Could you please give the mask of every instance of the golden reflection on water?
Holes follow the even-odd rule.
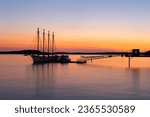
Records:
[[[149,77],[150,73],[150,58],[133,58],[131,61],[131,69],[128,68],[128,58],[117,58],[119,57],[98,60],[91,62],[86,63],[88,64],[45,64],[33,65],[30,57],[26,56],[19,56],[11,55],[13,56],[3,55],[0,60],[0,99],[150,99],[150,81]],[[74,58],[78,58],[76,55]]]
[[[89,60],[87,64],[90,65],[94,66],[95,65],[109,67],[116,67],[127,68],[128,66],[128,58],[124,57],[113,57],[111,58],[101,59],[90,61]],[[10,65],[23,64],[25,65],[30,64],[28,65],[32,64],[32,60],[30,56],[13,55],[12,55],[0,55],[0,64],[3,65],[1,64]],[[139,58],[135,57],[131,59],[131,67],[134,68],[150,68],[150,58],[146,57],[148,58]],[[80,58],[80,56],[70,56],[71,60],[75,61],[76,60]]]

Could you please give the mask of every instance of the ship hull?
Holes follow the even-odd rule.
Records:
[[[31,55],[33,62],[34,63],[70,63],[71,61],[68,56],[62,56],[64,55],[58,56],[41,56],[35,55]]]

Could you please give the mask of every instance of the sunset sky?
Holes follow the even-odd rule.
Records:
[[[55,35],[57,51],[109,51],[113,50],[122,51],[128,51],[134,48],[139,48],[143,51],[150,50],[150,0],[0,0],[0,51],[7,50],[29,49],[33,49],[36,38],[36,31],[39,26],[42,32],[43,28],[46,30],[55,31]]]

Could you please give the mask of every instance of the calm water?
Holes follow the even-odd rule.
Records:
[[[150,99],[150,58],[135,58],[131,59],[132,62],[130,70],[128,67],[128,58],[114,58],[102,60],[98,60],[92,63],[83,64],[52,64],[36,65],[32,65],[32,61],[30,57],[26,56],[6,55],[0,55],[0,99]]]

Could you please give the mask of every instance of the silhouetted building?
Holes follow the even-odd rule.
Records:
[[[133,49],[132,52],[133,56],[139,56],[140,52],[140,49]]]

